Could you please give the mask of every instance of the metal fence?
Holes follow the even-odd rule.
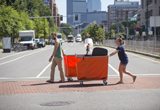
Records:
[[[160,56],[160,41],[158,40],[151,40],[147,39],[149,40],[124,40],[125,43],[124,46],[125,49],[138,52],[150,54],[158,56]],[[103,40],[103,45],[106,46],[117,47],[116,42],[115,44],[116,40],[114,39],[111,40],[109,39],[105,40]]]

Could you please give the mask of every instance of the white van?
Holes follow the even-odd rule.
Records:
[[[24,31],[19,31],[20,43],[20,45],[25,46],[29,47],[27,48],[29,49],[33,49],[37,48],[37,45],[35,41],[35,31],[33,30],[28,30]]]
[[[81,34],[77,34],[76,41],[77,42],[82,42],[82,39]]]

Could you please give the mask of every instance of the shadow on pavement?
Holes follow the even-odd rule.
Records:
[[[113,86],[117,84],[110,84],[106,85],[102,84],[84,84],[82,85],[78,84],[74,84],[72,85],[60,85],[59,88],[73,88],[86,87],[92,87],[99,86],[97,87],[106,86]]]

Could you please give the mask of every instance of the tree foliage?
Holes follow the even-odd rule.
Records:
[[[36,38],[40,38],[45,36],[47,39],[52,31],[56,32],[56,27],[54,23],[54,18],[44,19],[29,19],[29,17],[49,16],[53,15],[52,14],[50,8],[45,5],[42,1],[43,0],[0,0],[0,37],[5,36],[12,36],[12,38],[17,37],[18,37],[18,32],[22,30],[35,30],[36,36]]]
[[[66,23],[61,23],[61,25],[60,26],[63,31],[63,33],[67,36],[73,33],[71,32],[74,32],[74,28],[72,28],[70,24]]]
[[[93,25],[93,27],[90,23],[90,26],[89,24],[86,30],[82,30],[81,35],[84,36],[86,37],[84,38],[91,38],[95,40],[96,41],[100,41],[104,39],[105,39],[105,34],[103,29],[97,24]],[[88,34],[91,36],[87,36],[87,32]]]

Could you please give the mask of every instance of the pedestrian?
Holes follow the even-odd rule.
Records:
[[[117,38],[116,41],[116,45],[118,45],[117,49],[115,51],[110,54],[109,53],[109,57],[110,57],[116,54],[117,53],[118,53],[119,59],[120,60],[119,69],[120,81],[115,84],[123,84],[123,73],[124,73],[132,77],[133,79],[133,84],[135,82],[136,78],[137,77],[131,74],[131,73],[126,71],[126,67],[128,63],[128,60],[129,62],[126,52],[125,54],[125,50],[123,46],[124,42],[121,38]]]
[[[49,57],[49,62],[53,61],[52,62],[51,71],[50,76],[50,80],[47,80],[47,82],[53,83],[54,82],[55,68],[57,64],[58,66],[58,68],[60,72],[60,76],[61,80],[58,82],[64,82],[65,81],[64,74],[62,66],[62,63],[63,55],[65,55],[63,49],[62,49],[60,41],[57,39],[57,34],[53,32],[51,35],[52,35],[52,39],[55,41],[55,45],[54,50],[50,58]]]
[[[88,45],[86,47],[86,54],[87,56],[90,49],[89,46],[89,42]]]

